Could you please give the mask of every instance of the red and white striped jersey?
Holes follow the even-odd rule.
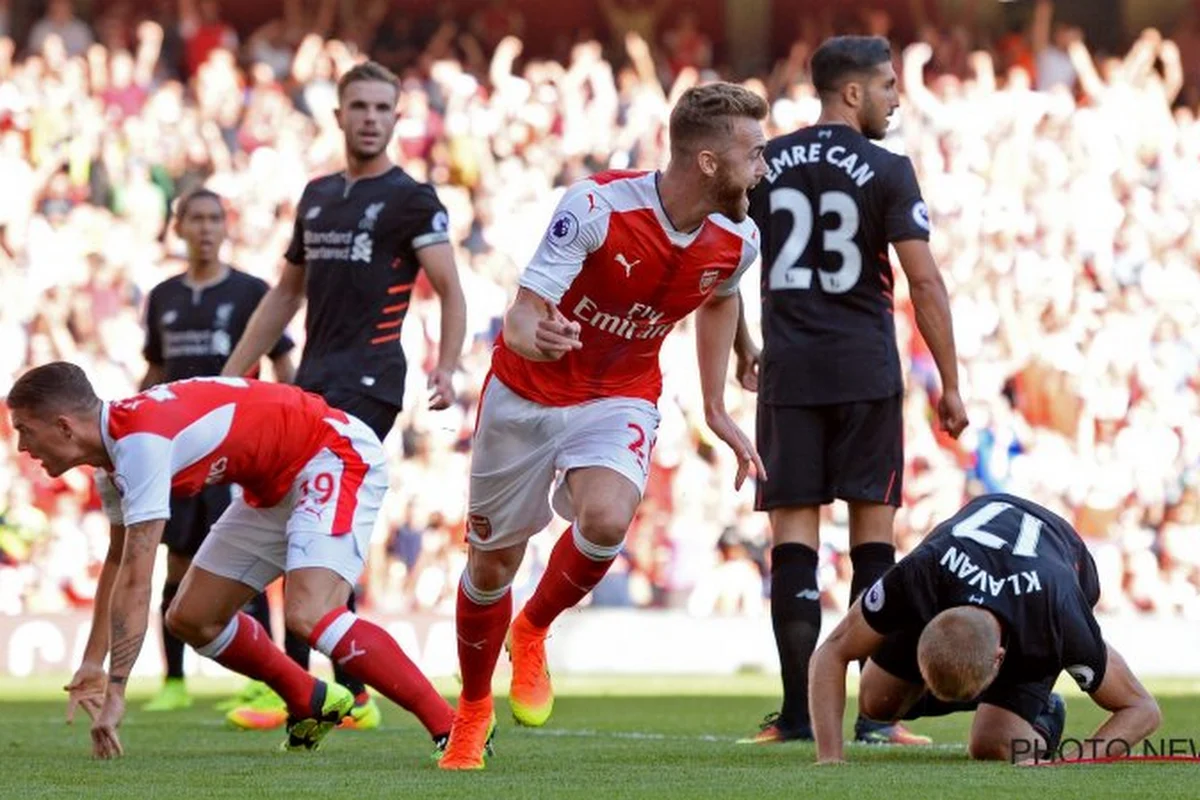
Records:
[[[327,448],[338,453],[349,447],[344,432],[349,421],[345,413],[329,407],[322,398],[293,386],[238,378],[195,378],[156,386],[130,398],[103,404],[101,414],[102,439],[114,466],[111,476],[99,469],[96,476],[107,514],[114,523],[128,525],[170,517],[170,495],[192,496],[208,485],[233,483],[240,484],[246,504],[257,507],[275,506],[288,494],[299,471],[320,451]]]
[[[695,232],[676,232],[663,210],[657,187],[657,172],[608,171],[580,181],[566,191],[536,252],[523,274],[520,284],[556,306],[566,318],[580,322],[582,347],[553,362],[530,362],[507,347],[500,336],[492,358],[494,374],[515,392],[529,400],[549,406],[574,405],[601,398],[623,396],[657,402],[663,384],[658,357],[663,339],[678,322],[696,309],[713,293],[724,296],[736,293],[740,276],[756,259],[760,242],[757,226],[749,218],[737,224],[721,214],[710,214]]]

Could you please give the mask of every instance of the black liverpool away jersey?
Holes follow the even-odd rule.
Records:
[[[146,338],[143,353],[147,361],[164,369],[166,382],[195,377],[219,375],[230,353],[240,339],[254,310],[268,290],[268,285],[260,279],[230,267],[227,276],[217,283],[195,288],[187,282],[184,275],[177,275],[162,282],[150,291],[146,309]],[[293,349],[294,342],[285,333],[268,354],[272,359],[281,356]]]
[[[923,542],[861,596],[863,615],[872,628],[884,635],[903,630],[919,631],[938,613],[954,606],[975,605],[992,611],[1002,622],[1007,641],[1007,652],[998,678],[1018,682],[1042,680],[1066,669],[1085,691],[1095,691],[1103,678],[1108,654],[1092,610],[1099,597],[1099,583],[1094,563],[1081,538],[1065,520],[1035,503],[1010,495],[998,494],[977,497],[951,518],[936,527]]]
[[[306,267],[306,343],[295,381],[303,388],[320,393],[339,388],[356,391],[399,406],[402,400],[407,362],[400,346],[401,328],[419,269],[416,252],[423,247],[449,241],[447,212],[430,186],[418,183],[397,166],[382,175],[350,182],[342,172],[310,181],[301,197],[287,261]]]
[[[814,405],[871,400],[890,396],[902,390],[892,307],[893,272],[888,255],[889,242],[929,238],[928,216],[910,159],[883,149],[846,125],[818,125],[770,140],[766,149],[767,175],[751,193],[750,214],[762,233],[763,350],[760,401],[777,405]]]

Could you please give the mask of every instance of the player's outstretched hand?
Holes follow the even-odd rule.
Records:
[[[69,694],[66,715],[66,724],[73,724],[76,708],[82,708],[93,721],[97,717],[104,699],[107,682],[107,675],[103,667],[99,665],[84,663],[79,668],[64,689]]]
[[[938,415],[942,428],[952,437],[957,439],[968,424],[968,417],[961,397],[957,391],[945,391],[938,402]]]
[[[538,319],[534,343],[537,350],[544,360],[557,360],[567,353],[582,348],[580,323],[568,320],[558,309],[553,309],[550,316]]]
[[[708,416],[707,423],[712,431],[733,450],[738,460],[738,469],[735,479],[735,489],[740,489],[745,480],[749,476],[763,481],[767,480],[766,470],[753,444],[726,411],[722,411]]]
[[[429,408],[433,410],[444,410],[454,403],[456,395],[453,383],[453,373],[449,370],[436,369],[428,376],[428,387],[430,391]]]
[[[107,760],[123,755],[123,749],[117,734],[125,709],[125,702],[122,692],[108,692],[105,696],[104,703],[99,714],[94,720],[91,731],[94,758]]]

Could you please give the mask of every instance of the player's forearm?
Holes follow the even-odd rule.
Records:
[[[155,550],[161,539],[164,521],[160,520],[133,525],[128,527],[120,568],[116,575],[109,614],[110,624],[110,652],[109,675],[121,686],[121,680],[128,677],[141,649],[147,628],[151,594],[151,575],[153,570]]]
[[[714,297],[700,306],[696,312],[697,355],[704,411],[707,417],[724,411],[725,384],[728,374],[729,357],[734,343],[738,325],[738,300],[736,295],[722,298]]]
[[[94,601],[91,630],[85,647],[82,662],[102,665],[109,651],[110,615],[112,595],[119,569],[124,542],[124,527],[113,525],[109,548],[99,576]]]
[[[918,329],[931,351],[941,378],[943,391],[958,391],[958,369],[951,314],[947,290],[941,278],[937,276],[931,279],[913,283],[910,288]]]
[[[304,297],[283,290],[278,285],[267,292],[252,315],[242,336],[226,362],[221,374],[230,377],[241,377],[250,372],[258,362],[278,341],[287,326],[299,309]]]
[[[148,578],[140,579],[128,574],[131,570],[123,565],[113,593],[110,615],[111,656],[109,666],[110,677],[127,678],[131,671],[142,646],[147,628],[151,592]]]
[[[754,343],[747,324],[743,299],[740,293],[737,295],[738,305],[738,318],[737,327],[734,344],[734,351],[740,356],[753,351],[754,347]]]
[[[460,361],[465,340],[467,311],[465,297],[459,284],[455,283],[451,289],[441,296],[441,314],[438,369],[451,372],[457,368]]]
[[[1108,743],[1115,741],[1128,744],[1131,748],[1155,731],[1161,723],[1161,712],[1156,702],[1148,696],[1143,702],[1115,711],[1097,730],[1092,736],[1092,740],[1100,740],[1096,747],[1097,751],[1107,753]],[[1114,751],[1113,755],[1119,754]]]
[[[848,662],[840,658],[827,647],[821,647],[816,651],[810,664],[809,687],[809,702],[810,718],[816,745],[818,761],[838,761],[844,759],[842,724],[846,701],[845,679]]]

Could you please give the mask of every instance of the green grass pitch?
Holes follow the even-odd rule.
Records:
[[[727,678],[570,678],[560,682],[554,715],[544,730],[521,729],[511,722],[504,698],[498,698],[497,754],[483,773],[444,774],[430,761],[431,744],[412,717],[387,704],[383,729],[367,732],[335,731],[317,754],[276,753],[282,732],[250,733],[228,730],[212,705],[237,685],[226,681],[194,680],[197,703],[191,710],[172,714],[142,713],[139,703],[156,687],[152,681],[135,682],[122,735],[127,757],[112,763],[91,761],[87,721],[64,725],[63,676],[0,680],[0,798],[342,798],[625,798],[955,798],[1180,798],[1200,796],[1200,767],[1192,763],[1085,765],[1035,769],[968,762],[964,745],[970,717],[964,714],[913,723],[913,729],[936,738],[933,748],[850,747],[848,766],[814,767],[812,745],[740,746],[734,742],[776,705],[776,679],[766,676]],[[1158,736],[1200,739],[1200,680],[1152,683],[1166,719]],[[1067,736],[1090,735],[1102,714],[1089,700],[1059,684],[1068,698]],[[455,685],[446,682],[439,687],[453,696]]]

